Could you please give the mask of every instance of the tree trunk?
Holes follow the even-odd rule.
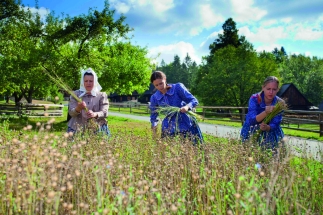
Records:
[[[21,100],[23,97],[22,93],[20,96],[19,93],[15,92],[14,91],[13,95],[15,99],[15,104],[18,104]]]
[[[32,97],[33,93],[35,90],[34,86],[32,84],[27,91],[28,92],[23,94],[28,103],[30,103],[31,105],[32,101]]]
[[[5,100],[8,105],[10,97],[9,95],[5,95]]]

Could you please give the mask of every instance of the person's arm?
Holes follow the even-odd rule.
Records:
[[[250,114],[249,121],[250,125],[254,125],[262,122],[266,117],[269,113],[271,113],[274,107],[275,106],[266,106],[264,111],[263,111],[258,114],[257,110],[259,107],[257,96],[253,95],[249,100],[248,110],[248,114]]]
[[[83,108],[82,107],[87,105],[84,102],[80,103],[72,96],[70,96],[69,107],[69,114],[71,117],[75,117],[80,114]],[[77,95],[76,91],[75,94]]]
[[[153,94],[150,99],[150,106],[149,104],[150,111],[150,116],[151,128],[154,129],[157,127],[158,123],[158,118],[157,120],[158,114],[156,111],[156,110],[158,106],[157,102]]]
[[[100,99],[99,102],[99,108],[100,110],[96,112],[94,112],[95,114],[95,118],[106,118],[108,116],[109,102],[107,96],[108,95],[104,92],[103,91]]]
[[[187,104],[183,107],[181,108],[181,112],[183,108],[185,108],[186,111],[191,110],[198,105],[198,101],[187,89],[182,83],[179,83],[177,86],[176,90],[178,91],[181,98],[181,99]]]

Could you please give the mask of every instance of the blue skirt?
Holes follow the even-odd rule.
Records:
[[[98,130],[99,135],[100,134],[104,134],[110,137],[111,135],[111,133],[109,129],[107,124],[103,124],[103,126],[102,124]],[[67,132],[73,132],[75,135],[76,131],[70,127],[68,127]]]

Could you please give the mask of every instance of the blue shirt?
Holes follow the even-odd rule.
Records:
[[[197,106],[198,102],[196,98],[190,93],[182,83],[175,84],[169,84],[170,87],[167,92],[163,94],[159,91],[153,94],[150,99],[150,104],[151,114],[150,119],[152,127],[157,126],[158,122],[158,114],[155,110],[160,106],[162,107],[167,106],[172,106],[181,108],[186,105],[191,109]],[[179,129],[180,132],[187,131],[191,130],[192,126],[195,125],[186,113],[180,113],[180,115],[177,120],[178,120],[178,129],[175,122],[176,118],[175,116],[171,117],[165,117],[162,123],[162,131],[166,130],[171,134],[176,133],[176,130]]]
[[[248,112],[246,116],[246,118],[241,131],[241,137],[243,142],[249,138],[250,134],[252,134],[256,132],[259,128],[259,124],[261,124],[261,122],[257,122],[256,117],[259,114],[265,110],[266,105],[264,101],[264,93],[258,94],[258,93],[252,95],[249,100]],[[281,113],[277,115],[267,124],[270,126],[270,131],[265,132],[261,132],[263,133],[263,137],[262,139],[264,140],[262,144],[271,144],[271,148],[276,147],[278,142],[283,138],[284,134],[281,128],[280,124],[282,120],[282,113]],[[282,100],[277,96],[275,96],[271,104],[272,105],[274,106],[279,100]]]

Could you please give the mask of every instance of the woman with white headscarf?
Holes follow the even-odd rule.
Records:
[[[69,114],[71,118],[68,122],[68,132],[75,132],[85,128],[88,124],[89,120],[92,119],[98,126],[98,130],[104,132],[108,135],[111,135],[108,127],[106,117],[107,119],[109,105],[106,92],[99,92],[102,88],[98,82],[98,78],[95,72],[90,68],[82,72],[80,84],[80,89],[74,92],[78,97],[82,99],[82,102],[78,102],[73,96],[70,97],[69,108]]]

